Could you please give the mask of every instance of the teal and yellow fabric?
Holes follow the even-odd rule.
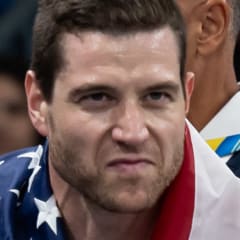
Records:
[[[233,154],[235,152],[240,150],[240,134],[238,134],[234,135],[220,138],[211,139],[207,140],[208,145],[221,157],[222,157]]]

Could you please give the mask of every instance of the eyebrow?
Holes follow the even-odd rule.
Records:
[[[72,101],[78,97],[79,96],[83,94],[100,91],[109,92],[110,92],[115,95],[119,94],[115,87],[110,86],[107,84],[106,84],[86,83],[78,87],[72,89],[69,93],[67,97],[67,98],[68,101]],[[178,94],[181,88],[181,85],[177,83],[170,81],[164,81],[166,82],[151,84],[153,85],[148,86],[140,91],[141,92],[147,92],[159,90],[167,90],[173,92],[174,94]]]
[[[176,94],[180,91],[182,87],[180,86],[182,85],[174,82],[166,81],[167,82],[157,83],[147,87],[144,91],[150,91],[148,92],[152,91],[157,90],[155,89],[162,90],[160,89],[168,90]]]

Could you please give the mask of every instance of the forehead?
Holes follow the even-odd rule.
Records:
[[[84,32],[77,35],[71,34],[65,34],[62,39],[63,53],[63,57],[67,65],[82,64],[82,65],[93,64],[98,61],[99,57],[103,61],[113,58],[117,58],[121,63],[121,59],[130,61],[132,59],[137,62],[141,61],[160,60],[161,57],[165,61],[175,61],[178,65],[179,47],[174,32],[168,27],[162,27],[164,28],[146,32],[139,32],[132,34],[116,35],[118,36],[96,32]]]

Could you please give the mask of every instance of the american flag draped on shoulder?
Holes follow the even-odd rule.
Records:
[[[240,228],[240,180],[233,175],[223,162],[219,161],[217,156],[210,149],[192,127],[189,123],[187,123],[186,132],[184,163],[179,174],[162,198],[159,214],[153,234],[152,240],[214,240],[212,239],[224,240],[228,239],[235,240],[239,240]],[[47,142],[45,145],[22,150],[2,156],[0,159],[0,240],[38,240],[42,239],[55,240],[60,240],[67,239],[64,235],[64,226],[59,209],[57,207],[49,182],[47,163]]]
[[[50,240],[55,239],[64,239],[63,225],[59,210],[56,206],[55,200],[50,186],[47,167],[47,144],[44,146],[40,146],[11,153],[8,155],[3,155],[0,160],[0,240],[41,240],[46,239]]]

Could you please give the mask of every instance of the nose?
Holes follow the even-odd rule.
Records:
[[[112,131],[112,137],[114,141],[124,143],[130,145],[138,145],[142,144],[148,139],[149,135],[149,131],[145,121],[144,113],[140,106],[132,102],[133,103],[128,103],[124,105],[120,111],[118,112],[117,117],[116,124]]]

